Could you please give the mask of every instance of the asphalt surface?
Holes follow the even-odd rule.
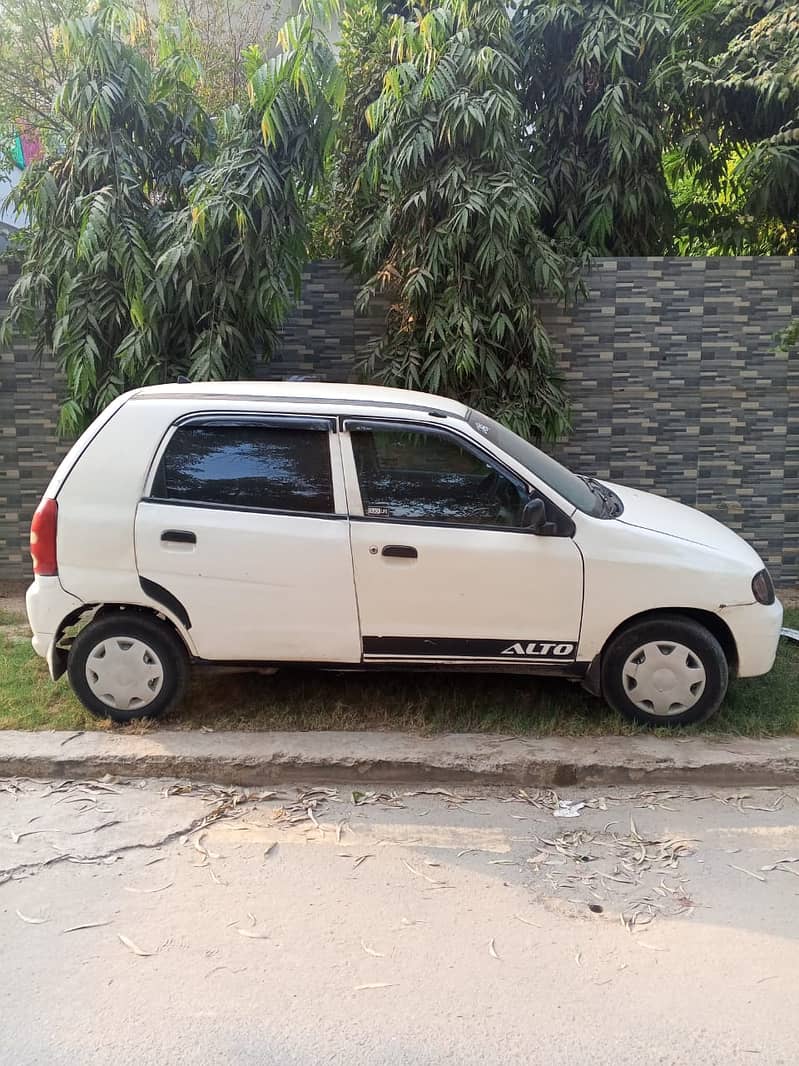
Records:
[[[0,1064],[49,1066],[111,1064],[430,1064],[614,1064],[794,1064],[799,1033],[799,788],[696,793],[686,789],[541,792],[450,790],[409,795],[407,788],[370,794],[366,785],[321,792],[281,786],[278,793],[120,782],[50,782],[0,780]]]

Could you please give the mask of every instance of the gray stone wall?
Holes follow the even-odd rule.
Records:
[[[257,376],[268,381],[293,376],[311,376],[332,381],[347,381],[356,379],[355,362],[366,353],[368,346],[383,334],[383,317],[378,310],[364,316],[355,314],[356,281],[340,262],[330,260],[311,263],[303,275],[301,300],[284,325],[278,350],[270,362],[257,367]]]
[[[542,314],[556,348],[572,402],[573,434],[555,450],[574,469],[674,498],[705,511],[742,533],[757,549],[783,586],[799,583],[799,360],[774,351],[774,334],[799,314],[799,259],[784,257],[655,258],[596,259],[585,280],[587,296],[574,307],[545,306]],[[266,378],[303,374],[344,381],[353,377],[352,352],[360,352],[382,332],[381,316],[353,317],[354,284],[334,262],[313,263],[307,272],[303,301],[285,325],[279,357],[261,372]]]
[[[712,515],[746,536],[785,586],[799,581],[799,358],[774,351],[774,333],[799,316],[799,260],[787,257],[598,259],[588,277],[589,299],[568,312],[548,307],[544,317],[556,344],[573,403],[574,434],[560,449],[562,458],[576,469],[672,497]]]
[[[30,519],[57,463],[68,446],[57,438],[58,394],[54,364],[47,361],[40,362],[34,354],[32,345],[20,337],[11,348],[0,348],[0,579],[21,580],[30,574],[28,543]],[[5,306],[8,291],[16,276],[8,263],[0,262],[0,314]]]
[[[573,405],[574,433],[556,451],[578,470],[669,496],[706,511],[741,532],[758,549],[783,587],[799,584],[799,360],[774,351],[773,334],[799,313],[799,259],[742,257],[698,259],[597,259],[586,279],[587,298],[571,309],[547,306],[543,316],[555,342]],[[64,446],[55,440],[57,398],[52,365],[37,365],[29,346],[22,343],[0,354],[0,442],[4,480],[0,494],[0,578],[20,578],[28,573],[27,536],[30,515]],[[320,261],[306,270],[301,302],[286,322],[274,361],[258,367],[258,377],[316,376],[328,380],[354,379],[354,358],[382,333],[382,315],[358,316],[354,313],[355,284],[338,263]],[[8,269],[0,264],[0,303],[8,286]]]

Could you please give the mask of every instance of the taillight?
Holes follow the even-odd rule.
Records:
[[[51,498],[43,498],[35,512],[32,521],[30,535],[30,553],[32,558],[34,574],[40,576],[54,576],[58,574],[56,539],[57,535],[57,522],[58,506],[56,500]]]

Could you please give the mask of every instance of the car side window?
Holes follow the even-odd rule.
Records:
[[[232,507],[318,514],[334,514],[334,504],[328,433],[295,427],[189,424],[177,428],[168,443],[153,482],[151,497],[171,501]]]
[[[353,428],[350,432],[365,516],[464,525],[521,528],[522,513],[529,498],[527,488],[521,480],[513,479],[445,432],[420,428]]]

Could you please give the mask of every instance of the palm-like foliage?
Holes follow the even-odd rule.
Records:
[[[66,376],[68,398],[62,409],[61,431],[74,434],[124,388],[171,379],[179,372],[206,379],[235,377],[247,370],[254,355],[268,346],[297,286],[305,245],[304,203],[317,176],[331,134],[334,85],[332,57],[308,18],[295,20],[286,31],[283,54],[265,63],[255,51],[248,56],[251,106],[227,111],[214,125],[199,105],[194,90],[196,68],[171,38],[162,38],[158,63],[150,64],[136,38],[138,22],[112,0],[106,0],[95,14],[69,23],[62,30],[69,71],[55,104],[66,135],[62,151],[30,169],[14,198],[28,212],[32,223],[20,279],[12,290],[4,334],[20,326],[33,333],[40,352],[51,350]]]
[[[733,0],[727,6],[726,23],[740,30],[713,63],[714,77],[712,83],[726,141],[739,149],[734,176],[744,192],[744,211],[753,218],[782,226],[782,251],[799,252],[799,9],[793,0]]]
[[[391,296],[387,337],[369,359],[365,370],[380,380],[449,394],[492,411],[523,433],[552,438],[566,430],[565,399],[555,371],[549,340],[537,314],[536,301],[543,294],[563,296],[567,283],[566,261],[540,228],[541,185],[521,144],[525,118],[516,92],[518,57],[505,7],[495,0],[443,0],[405,20],[396,18],[392,29],[396,61],[386,75],[383,93],[367,112],[373,135],[362,176],[372,205],[361,229],[360,250],[370,275],[360,295],[364,303],[380,292]]]
[[[346,0],[339,21],[341,36],[338,51],[338,64],[346,88],[340,113],[328,180],[321,209],[320,244],[359,270],[363,266],[354,240],[360,221],[374,209],[371,191],[361,177],[373,134],[367,121],[367,111],[381,94],[386,73],[394,66],[392,22],[396,16],[408,17],[411,8],[401,0]]]
[[[172,350],[191,377],[203,380],[242,376],[250,370],[254,352],[260,348],[270,353],[276,328],[298,294],[307,241],[306,206],[320,180],[330,141],[340,84],[331,51],[309,14],[290,19],[280,34],[284,52],[265,62],[255,47],[246,56],[250,106],[229,108],[218,120],[214,160],[196,173],[187,188],[185,205],[163,217],[155,234],[158,256],[154,281],[148,291],[148,300],[170,324]]]
[[[522,92],[529,115],[528,144],[537,168],[547,182],[550,207],[543,219],[549,233],[574,235],[597,254],[647,255],[667,251],[673,222],[672,206],[661,158],[681,109],[686,70],[690,66],[691,18],[671,0],[523,0],[514,13],[514,29],[523,57]]]
[[[17,205],[27,211],[32,221],[22,275],[12,290],[5,331],[19,324],[33,331],[40,352],[51,349],[66,376],[68,399],[62,410],[62,431],[74,432],[129,384],[158,380],[160,353],[145,294],[153,272],[152,219],[182,201],[181,177],[196,167],[209,151],[211,127],[192,99],[190,73],[177,53],[165,54],[163,64],[151,68],[135,44],[135,24],[123,9],[109,4],[92,15],[66,23],[61,32],[69,73],[53,105],[65,135],[64,150],[30,168],[14,195]],[[151,343],[134,343],[133,339],[150,335]]]
[[[703,30],[696,40],[704,60],[688,71],[684,115],[664,163],[676,210],[675,249],[684,254],[795,254],[799,249],[799,14],[792,0],[682,0],[696,9]]]

